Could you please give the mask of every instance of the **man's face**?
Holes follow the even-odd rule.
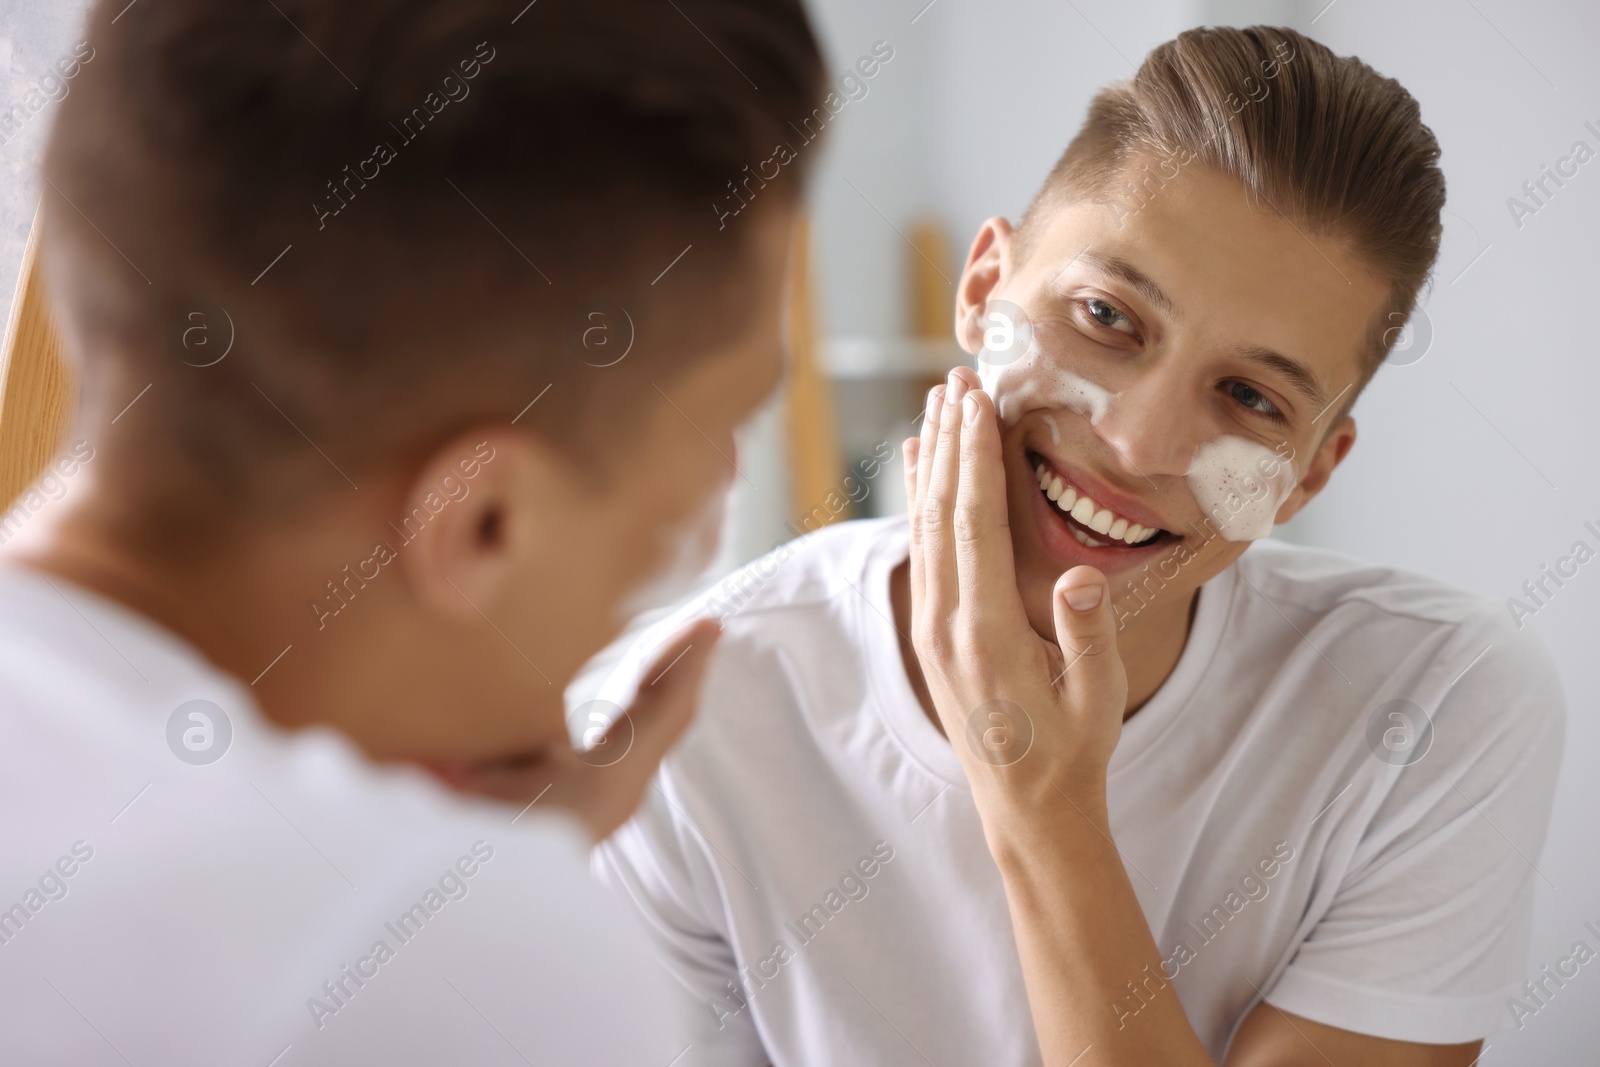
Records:
[[[958,301],[958,336],[972,354],[1000,412],[1009,509],[1019,583],[1031,622],[1044,635],[1054,632],[1049,599],[1056,578],[1075,565],[1090,564],[1108,574],[1123,628],[1166,606],[1189,604],[1189,594],[1236,559],[1251,540],[1292,515],[1316,494],[1355,439],[1353,421],[1330,425],[1360,385],[1361,354],[1388,289],[1333,238],[1305,234],[1265,205],[1254,207],[1233,179],[1194,163],[1137,212],[1086,201],[1071,203],[1043,221],[1027,259],[1019,262],[1012,233],[1003,219],[986,223],[969,257]],[[989,332],[1011,308],[1025,317],[1019,341]]]

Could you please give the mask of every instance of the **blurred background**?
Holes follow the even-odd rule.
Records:
[[[923,389],[960,355],[950,338],[953,283],[976,226],[991,214],[1017,219],[1102,84],[1130,76],[1148,49],[1194,24],[1291,25],[1403,82],[1442,144],[1450,195],[1442,257],[1414,324],[1356,408],[1361,440],[1327,491],[1278,536],[1421,572],[1504,602],[1582,539],[1599,548],[1600,510],[1600,368],[1592,338],[1600,229],[1600,161],[1589,162],[1531,214],[1511,212],[1511,199],[1581,140],[1600,153],[1600,6],[1569,0],[1494,0],[1090,3],[1074,0],[812,0],[836,86],[868,55],[879,61],[875,74],[839,91],[849,102],[827,127],[812,195],[808,269],[799,284],[797,374],[745,434],[720,571],[760,554],[809,524],[903,509],[898,442],[912,431]],[[1600,949],[1585,922],[1600,924],[1600,777],[1594,770],[1600,751],[1600,561],[1572,576],[1529,620],[1555,657],[1567,688],[1568,744],[1550,839],[1538,862],[1538,904],[1528,977],[1584,941]],[[42,76],[76,45],[82,0],[0,0],[0,108],[13,108],[0,122],[0,297],[9,304],[39,195],[37,162],[52,103],[31,109]],[[1600,965],[1588,966],[1520,1029],[1491,1037],[1483,1065],[1566,1065],[1598,1062]],[[896,458],[868,477],[859,463],[889,447]]]

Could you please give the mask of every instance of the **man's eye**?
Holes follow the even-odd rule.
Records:
[[[1227,392],[1236,401],[1245,407],[1276,420],[1282,420],[1282,414],[1273,403],[1256,389],[1242,382],[1228,383]]]
[[[1104,301],[1092,297],[1085,299],[1084,306],[1094,320],[1100,324],[1112,329],[1131,334],[1135,332],[1132,321],[1115,307]]]

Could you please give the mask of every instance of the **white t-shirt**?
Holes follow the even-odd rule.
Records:
[[[1497,606],[1425,579],[1282,543],[1261,542],[1203,588],[1188,641],[1171,676],[1126,724],[1108,770],[1109,809],[1114,838],[1165,963],[1078,1010],[1110,1013],[1132,1026],[1144,1001],[1175,993],[1205,1047],[1220,1060],[1237,1025],[1259,1000],[1324,1024],[1394,1039],[1436,1043],[1473,1041],[1509,1023],[1506,1002],[1525,978],[1533,881],[1550,811],[1563,731],[1563,693],[1546,653]],[[658,640],[695,612],[726,617],[697,720],[635,819],[596,852],[596,867],[642,912],[700,1019],[684,1065],[1039,1064],[1039,1058],[1004,892],[954,749],[926,718],[907,680],[891,621],[888,574],[908,553],[903,519],[832,526],[765,558],[654,628],[620,662],[599,695],[624,702]]]
[[[664,1065],[688,1043],[669,988],[633,918],[591,879],[585,839],[569,819],[460,800],[417,772],[378,769],[332,731],[285,734],[263,719],[246,686],[221,673],[186,644],[148,620],[64,581],[14,567],[0,570],[0,1020],[0,1059],[9,1064],[118,1065],[499,1064]]]

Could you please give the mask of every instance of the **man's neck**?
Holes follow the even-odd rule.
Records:
[[[47,542],[4,554],[8,561],[67,582],[94,593],[152,621],[188,643],[225,672],[240,676],[252,648],[249,639],[226,613],[219,614],[162,573],[128,553],[111,550],[101,539],[83,536],[82,526],[76,523],[57,531]]]
[[[1186,644],[1198,596],[1196,591],[1183,601],[1160,605],[1160,609],[1142,612],[1139,624],[1118,633],[1118,653],[1122,657],[1127,674],[1129,689],[1124,719],[1130,717],[1160,689],[1175,667]],[[903,663],[913,690],[930,721],[942,731],[917,655],[907,636],[912,630],[909,575],[909,561],[903,561],[890,574],[890,600]]]
[[[290,643],[307,646],[297,635],[304,630],[303,612],[285,590],[314,589],[314,570],[298,564],[294,554],[279,546],[267,552],[245,536],[232,541],[225,558],[213,551],[199,552],[184,560],[168,559],[140,549],[136,539],[125,536],[115,503],[104,494],[78,500],[57,515],[45,535],[22,546],[11,546],[0,558],[88,590],[140,615],[182,640],[222,672],[252,686]],[[316,694],[327,687],[319,676],[324,657],[301,654],[295,662],[273,670],[272,685],[252,692],[267,717],[286,725],[301,725],[321,714]]]

